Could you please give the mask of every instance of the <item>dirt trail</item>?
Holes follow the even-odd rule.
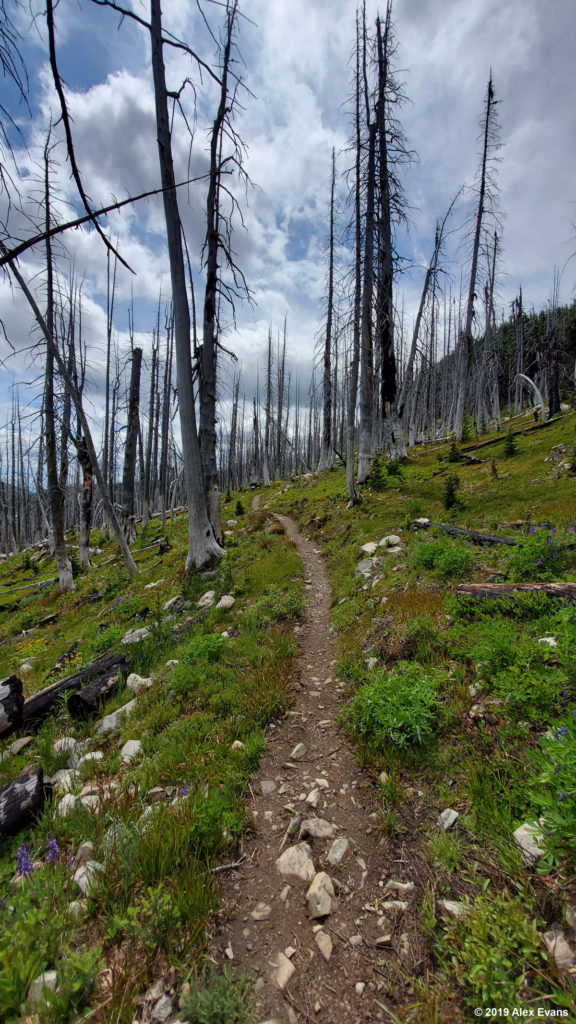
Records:
[[[335,680],[335,657],[330,630],[331,587],[321,554],[288,517],[277,516],[302,557],[308,606],[302,623],[296,630],[299,649],[291,710],[278,726],[269,730],[267,750],[252,783],[252,812],[255,831],[244,840],[242,868],[222,878],[225,911],[214,939],[213,956],[254,971],[260,1020],[279,1024],[312,1021],[322,1024],[362,1024],[393,1019],[384,1007],[397,1008],[413,1001],[410,979],[417,972],[419,958],[408,928],[419,887],[413,860],[375,829],[371,816],[379,807],[377,788],[357,764],[352,749],[337,724],[340,707],[339,687]],[[333,882],[334,895],[329,916],[313,918],[306,899],[310,881],[282,877],[276,862],[281,854],[302,842],[309,844],[315,872],[325,871]],[[312,821],[302,832],[299,824],[289,836],[286,831],[293,820]],[[348,841],[341,862],[333,863],[345,844],[333,845],[335,839]],[[305,756],[291,755],[298,744],[304,744]],[[278,968],[290,979],[283,988]],[[408,884],[405,889],[389,885],[391,881]]]

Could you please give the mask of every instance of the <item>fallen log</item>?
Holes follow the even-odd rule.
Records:
[[[535,424],[527,425],[519,429],[504,434],[500,434],[490,439],[461,448],[460,452],[464,454],[498,443],[504,440],[509,436],[516,437],[533,431],[545,429],[551,424],[565,418],[570,415],[570,413],[553,417],[543,422],[539,422]]]
[[[31,768],[30,768],[15,780],[0,788],[0,833],[7,834],[12,834],[18,831],[28,820],[32,814],[43,807],[45,798],[42,768]]]
[[[7,736],[21,725],[24,702],[22,682],[18,677],[12,675],[0,680],[0,738]]]
[[[500,583],[460,584],[455,591],[456,595],[482,599],[490,598],[497,599],[506,596],[525,593],[530,594],[544,594],[551,598],[556,598],[576,600],[576,583],[568,582],[553,582],[543,583]]]
[[[53,707],[67,692],[80,690],[86,682],[97,677],[110,676],[114,670],[125,674],[127,670],[126,660],[123,654],[107,655],[102,656],[70,676],[56,682],[25,700],[23,711],[23,723],[27,725],[40,720],[47,716]]]
[[[427,529],[433,528],[441,530],[449,534],[459,536],[464,536],[477,543],[502,544],[510,546],[514,546],[518,543],[517,539],[488,534],[469,529],[456,527],[445,524],[437,523],[430,521],[419,520],[413,523],[412,527]]]
[[[72,694],[68,701],[68,709],[73,717],[86,720],[98,711],[99,705],[113,695],[119,687],[121,675],[117,672],[112,674],[101,677],[88,685],[78,692]]]

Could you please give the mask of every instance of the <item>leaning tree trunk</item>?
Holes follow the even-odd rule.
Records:
[[[188,505],[188,551],[185,568],[202,566],[212,555],[220,557],[224,552],[216,540],[209,518],[205,497],[201,455],[196,424],[190,346],[191,325],[182,241],[182,228],[179,214],[173,165],[165,73],[162,45],[162,21],[160,0],[151,0],[151,19],[150,23],[158,148],[171,277],[177,374],[177,384],[185,482]]]

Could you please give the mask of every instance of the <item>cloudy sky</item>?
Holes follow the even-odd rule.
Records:
[[[498,173],[504,224],[498,295],[503,310],[522,284],[526,306],[544,307],[550,295],[555,267],[561,270],[561,299],[573,298],[576,260],[566,264],[575,249],[576,149],[573,108],[576,4],[569,0],[395,0],[394,17],[398,47],[397,62],[409,101],[400,113],[408,142],[419,158],[405,174],[404,185],[410,208],[410,230],[398,239],[399,250],[415,267],[398,282],[398,304],[403,291],[407,321],[416,303],[436,224],[460,185],[471,182],[478,163],[478,125],[491,68],[498,98],[502,143]],[[262,367],[269,325],[276,333],[287,315],[290,361],[305,379],[323,314],[331,151],[335,147],[339,174],[347,167],[346,145],[350,129],[350,58],[354,36],[355,3],[350,0],[243,0],[238,45],[244,63],[236,66],[246,86],[234,125],[247,145],[245,166],[255,187],[236,191],[243,204],[244,228],[238,221],[234,240],[239,262],[254,296],[254,305],[240,304],[224,341],[238,356],[247,388]],[[146,30],[89,0],[60,0],[56,10],[58,57],[72,117],[77,159],[87,191],[97,207],[159,185],[149,47]],[[160,201],[144,201],[110,217],[108,227],[135,273],[118,269],[115,324],[119,345],[126,345],[129,304],[133,301],[136,338],[148,348],[159,294],[168,295],[168,271]],[[33,215],[47,126],[58,115],[47,62],[47,47],[40,0],[31,0],[33,20],[27,2],[15,14],[21,34],[20,48],[28,70],[30,115],[6,79],[1,84],[4,104],[21,128],[21,138],[11,134],[28,213]],[[77,230],[66,236],[66,271],[73,262],[77,279],[83,281],[84,328],[90,348],[93,414],[97,416],[105,328],[106,252],[90,230]],[[187,76],[195,80],[196,114],[190,87],[182,98],[194,135],[192,146],[185,125],[176,115],[173,146],[180,180],[203,174],[207,167],[207,128],[215,112],[218,93],[208,77],[198,73],[182,51],[166,50],[168,88],[176,90]],[[16,355],[0,340],[4,368],[0,373],[4,411],[12,382],[31,382],[40,371],[29,354],[31,318],[7,278],[0,281],[0,317]],[[213,62],[215,49],[194,0],[163,0],[164,27]],[[201,293],[199,261],[204,232],[204,188],[181,189],[182,215]],[[53,153],[57,211],[63,218],[75,215],[78,205],[62,145]],[[23,257],[20,267],[30,281],[41,281],[41,250]],[[17,210],[9,217],[9,238],[24,237],[32,230]],[[457,290],[465,254],[454,238],[450,267]],[[216,34],[222,10],[216,3],[205,3],[204,10]],[[125,0],[143,19],[149,6],[141,0]],[[378,3],[367,0],[368,22],[373,25]],[[345,181],[339,177],[338,194],[344,199]],[[456,228],[466,215],[463,208],[454,220]],[[0,199],[5,216],[6,190]]]

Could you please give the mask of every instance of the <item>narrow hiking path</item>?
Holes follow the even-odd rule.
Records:
[[[426,871],[421,871],[413,848],[407,857],[403,839],[393,844],[375,828],[373,817],[379,806],[377,786],[358,764],[351,746],[338,726],[341,687],[335,680],[335,653],[330,628],[331,587],[323,559],[313,543],[300,534],[291,518],[276,515],[302,558],[307,598],[305,617],[296,630],[299,652],[294,671],[292,702],[286,717],[269,731],[267,750],[253,779],[251,808],[254,828],[244,842],[242,867],[222,879],[224,910],[213,942],[213,956],[223,963],[227,959],[254,973],[260,1020],[288,1024],[313,1020],[319,1024],[356,1024],[395,1019],[385,1010],[415,1003],[410,978],[421,972],[426,953],[409,923],[421,900]],[[321,891],[307,901],[311,880],[320,873],[313,885]]]

